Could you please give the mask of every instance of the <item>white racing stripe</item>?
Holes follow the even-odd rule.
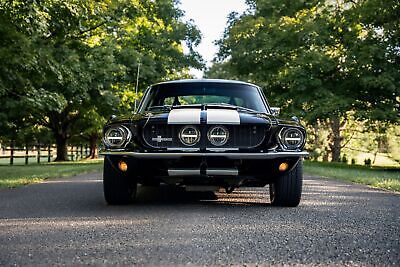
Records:
[[[173,109],[169,112],[168,119],[168,124],[200,124],[200,116],[201,110],[199,109]]]
[[[233,124],[235,125],[240,124],[240,117],[238,111],[234,110],[226,109],[207,109],[207,124]]]
[[[238,111],[234,110],[226,109],[207,109],[207,124],[227,124],[236,125],[240,124],[240,117]],[[174,109],[169,112],[168,119],[168,124],[200,124],[200,120],[201,110],[199,109]]]

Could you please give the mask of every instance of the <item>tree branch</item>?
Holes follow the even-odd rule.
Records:
[[[81,35],[85,35],[84,34],[97,29],[102,26],[106,24],[106,21],[104,21],[87,29],[79,32],[78,35],[74,36],[71,37],[77,39],[79,38],[83,36]]]
[[[351,136],[350,137],[341,147],[342,148],[344,148],[352,139],[356,132],[357,131],[353,131]]]

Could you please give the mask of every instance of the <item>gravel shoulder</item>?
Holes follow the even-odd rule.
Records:
[[[0,190],[0,266],[23,265],[125,265],[153,266],[268,265],[299,265],[400,266],[400,195],[363,186],[309,176],[305,177],[302,203],[296,208],[280,208],[269,206],[268,188],[242,188],[230,194],[219,193],[215,195],[186,193],[164,187],[159,189],[149,188],[140,188],[138,203],[130,206],[107,206],[103,199],[101,173],[93,173],[67,178],[48,180],[42,183],[18,188]]]

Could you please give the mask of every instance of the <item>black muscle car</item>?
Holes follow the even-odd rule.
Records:
[[[148,88],[138,107],[138,112],[133,115],[124,117],[112,117],[104,127],[103,147],[101,154],[105,156],[104,163],[104,193],[107,204],[123,204],[130,203],[135,199],[137,184],[148,185],[158,185],[162,183],[183,187],[190,191],[212,191],[224,188],[228,194],[240,186],[263,187],[269,184],[271,204],[281,206],[297,206],[300,202],[302,187],[302,158],[309,154],[303,150],[307,134],[296,118],[286,121],[277,118],[277,109],[270,107],[261,89],[255,85],[237,81],[200,79],[202,80],[182,80],[159,83]]]

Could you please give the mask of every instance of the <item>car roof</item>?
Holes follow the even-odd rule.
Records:
[[[179,80],[175,80],[162,82],[151,85],[153,86],[167,84],[189,83],[224,83],[239,84],[248,85],[256,87],[258,87],[257,85],[241,81],[234,80],[218,79],[183,79]]]

